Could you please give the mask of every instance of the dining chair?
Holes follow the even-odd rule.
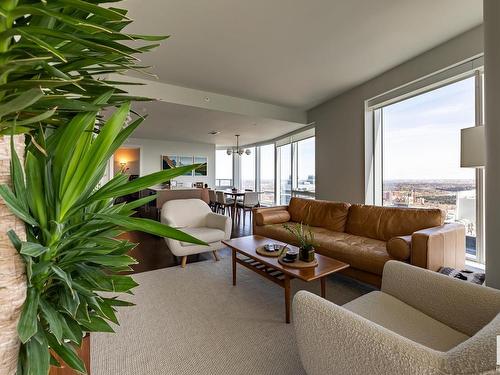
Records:
[[[226,213],[227,210],[231,216],[231,207],[234,203],[234,201],[235,200],[226,198],[226,197],[223,191],[218,191],[216,192],[218,208],[220,211],[221,209],[223,214],[227,214]]]
[[[212,211],[216,212],[218,208],[217,197],[215,190],[210,189],[208,190],[209,196],[209,206],[211,207]]]
[[[251,216],[252,209],[259,206],[259,196],[257,192],[250,191],[246,191],[243,197],[243,201],[237,203],[238,215],[238,220],[239,218],[239,210],[241,209],[243,213],[243,223],[245,223],[246,212],[249,211]]]

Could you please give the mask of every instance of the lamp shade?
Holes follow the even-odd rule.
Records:
[[[461,129],[461,167],[467,167],[476,168],[485,166],[485,139],[484,126],[477,126],[473,127]]]

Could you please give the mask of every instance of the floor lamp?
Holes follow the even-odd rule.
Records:
[[[460,159],[461,167],[475,168],[484,167],[485,165],[485,139],[484,126],[473,126],[475,127],[465,128],[461,130],[461,157]]]

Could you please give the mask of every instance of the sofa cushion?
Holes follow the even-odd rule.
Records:
[[[438,351],[447,351],[455,347],[470,337],[432,318],[420,311],[383,292],[376,291],[364,295],[342,306],[343,307],[406,338]]]
[[[349,207],[349,203],[296,198],[291,198],[288,208],[292,222],[302,223],[317,227],[321,227],[338,232],[344,232]]]
[[[270,210],[256,211],[254,214],[254,219],[256,224],[260,226],[270,224],[276,224],[288,222],[290,219],[290,213],[285,209],[280,210]]]
[[[364,237],[356,236],[347,233],[335,232],[329,231],[323,228],[313,228],[316,245],[316,251],[319,253],[347,263],[354,268],[379,275],[382,275],[383,267],[388,260],[392,259],[387,251],[385,242]]]
[[[212,243],[220,241],[225,238],[225,232],[219,229],[210,228],[206,227],[189,227],[185,228],[180,228],[180,230],[194,237],[207,243]],[[189,243],[185,242],[181,242],[181,246],[193,246],[194,244]]]
[[[395,259],[403,261],[407,261],[410,257],[412,236],[398,236],[390,239],[387,243],[387,250],[390,255]]]
[[[254,229],[254,234],[270,238],[275,240],[284,242],[293,245],[297,246],[298,244],[288,231],[283,227],[283,224],[267,224],[269,225],[257,226]],[[288,222],[287,224],[293,225],[297,223]]]
[[[350,205],[345,231],[348,233],[356,235],[384,241],[388,241],[393,237],[410,235],[415,232],[427,228],[436,227],[444,224],[444,212],[438,209],[425,209],[375,206],[365,205]]]

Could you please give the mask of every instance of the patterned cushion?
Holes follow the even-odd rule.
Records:
[[[484,284],[485,278],[485,273],[475,272],[467,270],[457,270],[453,268],[449,267],[441,267],[438,272],[448,276],[456,278],[462,280],[467,281],[481,285]]]

